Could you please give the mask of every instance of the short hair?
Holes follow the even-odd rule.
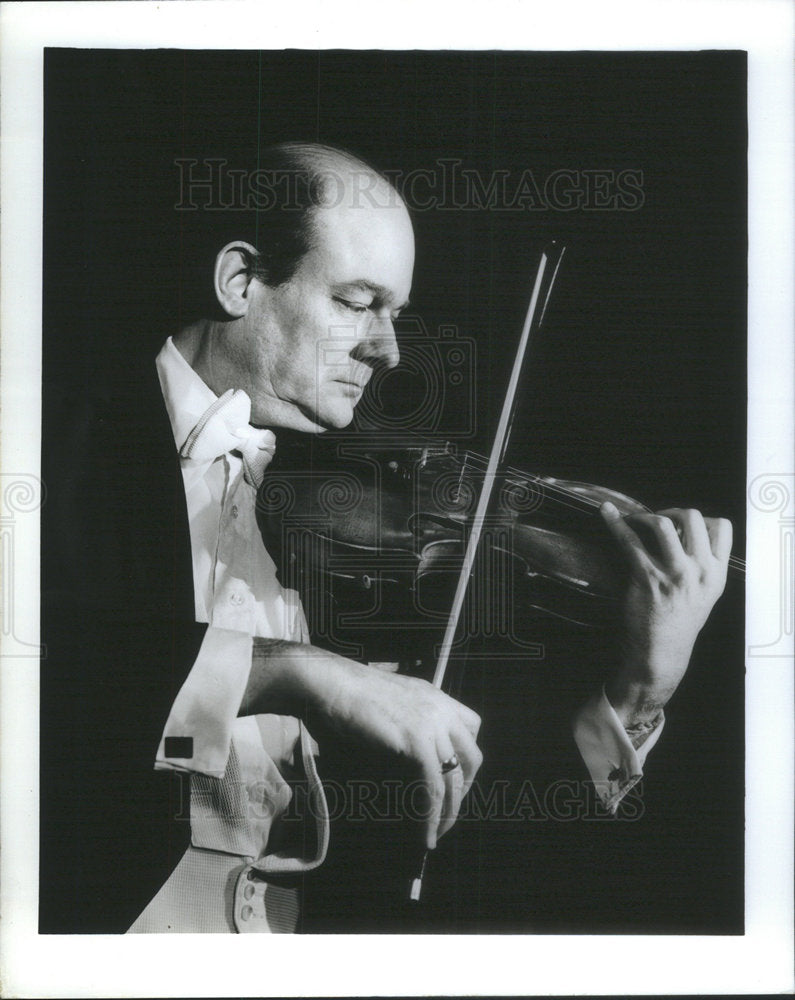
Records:
[[[257,254],[247,262],[252,274],[273,288],[292,279],[304,255],[313,247],[315,232],[313,220],[318,210],[329,203],[344,182],[343,173],[361,173],[383,180],[399,201],[399,196],[388,178],[376,168],[350,151],[315,142],[289,141],[267,146],[259,153],[255,169],[249,176],[255,179],[258,186],[248,204],[228,211],[202,210],[190,213],[182,246],[179,324],[203,317],[223,318],[213,292],[212,271],[216,255],[221,247],[239,238],[257,248]]]
[[[255,274],[268,285],[277,286],[290,280],[304,257],[314,244],[314,217],[319,209],[333,198],[341,170],[365,173],[388,181],[376,168],[349,151],[318,143],[300,142],[285,142],[267,148],[259,159],[258,172],[272,180],[271,196],[274,202],[256,212],[256,237],[251,241],[258,249],[257,258],[250,263]]]

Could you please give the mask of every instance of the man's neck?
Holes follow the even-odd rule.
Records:
[[[209,352],[209,343],[211,339],[210,321],[201,320],[181,330],[172,338],[175,346],[185,360],[214,391],[218,392],[209,382],[202,370],[203,368],[210,369],[205,359]]]

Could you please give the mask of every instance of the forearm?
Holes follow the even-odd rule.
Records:
[[[476,714],[424,680],[383,671],[306,644],[276,640],[254,639],[248,680],[238,714],[284,714],[332,728],[346,738],[387,751],[407,762],[422,777],[427,789],[427,847],[434,848],[437,837],[452,825],[462,798],[470,786],[482,758],[475,742],[480,720]],[[441,763],[455,757],[461,765],[456,776],[442,772]]]
[[[365,683],[374,673],[372,668],[309,644],[284,640],[253,638],[251,670],[239,711],[239,715],[274,714],[291,715],[306,721],[310,712],[319,711],[332,721],[337,721],[337,717],[346,715],[345,704],[359,684]]]
[[[304,719],[307,711],[307,692],[305,688],[306,663],[315,651],[313,647],[296,642],[276,639],[254,638],[252,650],[251,668],[238,715],[275,714],[289,715]]]

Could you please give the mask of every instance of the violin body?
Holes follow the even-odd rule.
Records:
[[[438,640],[446,622],[484,474],[486,461],[468,451],[461,455],[446,441],[388,444],[359,437],[350,440],[311,438],[290,449],[290,466],[274,460],[257,498],[258,521],[281,583],[300,594],[313,642],[345,655],[371,660],[413,658]],[[515,632],[527,608],[584,626],[605,627],[614,623],[628,573],[597,510],[608,499],[627,515],[647,510],[633,499],[600,486],[536,476],[510,468],[503,471],[482,529],[480,551],[471,576],[463,640],[479,632]]]

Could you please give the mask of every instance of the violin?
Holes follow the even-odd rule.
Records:
[[[340,654],[371,661],[410,659],[439,639],[451,606],[487,465],[485,458],[469,451],[459,454],[451,442],[416,441],[400,446],[370,438],[304,438],[284,449],[291,456],[289,468],[274,461],[257,497],[258,522],[282,585],[300,594],[313,642]],[[499,485],[482,526],[481,550],[470,574],[470,599],[466,614],[469,635],[483,630],[486,615],[493,631],[514,630],[516,606],[587,628],[606,629],[616,624],[629,572],[598,511],[609,500],[626,517],[650,511],[642,503],[608,487],[532,474],[510,467],[500,470]],[[730,566],[741,573],[742,562],[732,556]]]

